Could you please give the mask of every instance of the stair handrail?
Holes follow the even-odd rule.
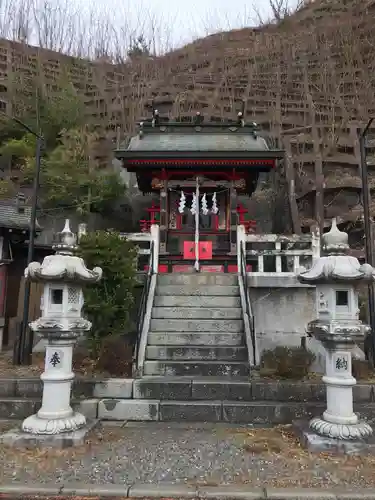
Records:
[[[248,317],[249,323],[252,346],[253,356],[253,361],[255,365],[257,357],[256,345],[255,323],[253,310],[250,297],[249,283],[248,282],[246,264],[246,243],[242,240],[239,241],[240,265],[240,274],[243,286],[246,311],[245,311]]]
[[[154,274],[154,268],[153,264],[154,258],[154,241],[150,241],[150,250],[148,268],[147,274],[144,283],[141,296],[140,303],[138,308],[137,327],[137,332],[135,345],[134,352],[134,356],[133,360],[137,366],[138,364],[139,348],[143,329],[146,312],[147,303],[147,299],[149,295],[150,287],[151,283],[151,279]]]
[[[136,340],[133,357],[133,365],[136,376],[142,376],[145,353],[148,333],[151,321],[151,315],[156,285],[156,278],[158,273],[159,247],[159,227],[156,225],[151,225],[151,231],[150,252],[147,272],[143,287],[140,301],[138,309]]]

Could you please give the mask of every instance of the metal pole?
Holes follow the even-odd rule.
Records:
[[[363,208],[365,242],[366,262],[373,266],[373,246],[370,210],[370,194],[368,182],[368,173],[366,151],[365,144],[367,133],[374,119],[370,119],[363,132],[359,135],[359,139],[361,163],[361,176],[362,186]],[[368,298],[369,320],[371,328],[372,361],[375,367],[375,312],[374,308],[375,304],[374,300],[375,296],[372,282],[368,287]]]
[[[28,324],[29,314],[30,292],[31,284],[29,280],[25,278],[23,315],[21,331],[20,346],[21,351],[20,356],[20,364],[31,364],[31,360],[33,344],[33,334]],[[27,266],[32,262],[34,255],[35,232],[36,228],[36,220],[38,197],[40,178],[41,158],[42,138],[38,135],[36,146],[36,164],[33,188],[31,215],[30,224],[30,232],[28,248]]]
[[[195,226],[195,266],[194,266],[196,271],[199,272],[200,267],[199,262],[199,214],[200,210],[199,193],[199,178],[197,175],[196,180],[196,190],[195,194],[196,200]]]

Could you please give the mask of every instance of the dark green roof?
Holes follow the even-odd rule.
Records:
[[[266,140],[262,137],[255,137],[249,134],[238,134],[234,132],[222,133],[207,133],[203,132],[185,133],[167,133],[154,133],[134,136],[130,141],[128,148],[123,148],[129,151],[229,151],[264,151],[269,149]]]

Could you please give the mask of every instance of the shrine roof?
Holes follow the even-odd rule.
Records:
[[[230,133],[226,134],[210,132],[190,133],[166,133],[145,135],[141,138],[139,135],[132,138],[127,149],[130,151],[256,151],[269,149],[266,140],[262,137],[254,137],[249,135]]]
[[[147,157],[151,152],[160,157],[164,154],[170,155],[174,153],[186,153],[186,156],[201,152],[205,154],[214,153],[225,156],[230,153],[248,157],[253,153],[255,157],[266,157],[281,158],[285,155],[282,150],[270,148],[266,139],[258,134],[259,127],[254,123],[244,124],[243,120],[211,123],[195,122],[173,122],[159,119],[140,122],[138,134],[132,137],[128,143],[120,146],[115,152],[115,156],[119,159],[138,157],[143,154]]]

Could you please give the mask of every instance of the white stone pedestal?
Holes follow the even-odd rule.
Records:
[[[367,438],[372,435],[372,428],[367,423],[359,421],[358,417],[353,410],[353,387],[356,383],[356,379],[352,375],[352,365],[351,352],[348,345],[332,344],[326,347],[327,351],[326,362],[326,374],[322,380],[326,384],[327,404],[327,408],[323,414],[322,418],[314,418],[310,423],[310,428],[318,434],[325,437],[350,440]]]
[[[72,337],[63,339],[50,339],[46,347],[45,366],[45,370],[40,377],[43,382],[43,388],[42,405],[38,413],[25,419],[22,425],[22,431],[34,434],[58,434],[62,432],[71,432],[83,427],[86,423],[86,419],[84,415],[73,411],[70,405],[71,390],[74,374],[72,371],[72,358],[73,348],[76,342],[76,338],[72,334]]]

